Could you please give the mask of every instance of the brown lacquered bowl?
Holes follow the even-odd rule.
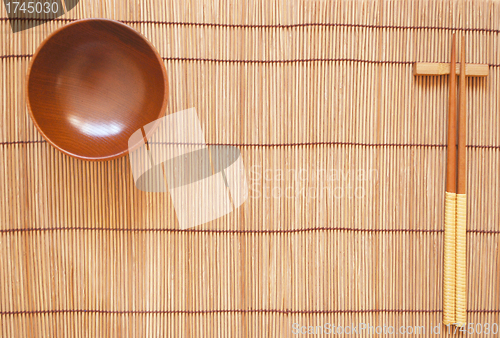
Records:
[[[61,151],[76,158],[88,160],[108,160],[124,156],[128,151],[128,139],[133,133],[145,125],[163,116],[166,108],[168,88],[167,76],[163,62],[154,47],[138,32],[126,25],[115,21],[103,19],[86,19],[71,23],[57,30],[44,41],[33,56],[28,73],[27,88],[28,106],[35,125],[48,142]]]

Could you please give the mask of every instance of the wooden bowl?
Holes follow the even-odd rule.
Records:
[[[36,127],[49,143],[61,151],[76,158],[88,160],[108,160],[118,158],[128,153],[128,138],[136,131],[145,125],[163,116],[166,108],[168,89],[167,75],[162,59],[152,45],[138,32],[126,25],[115,21],[103,19],[86,19],[71,23],[55,31],[40,46],[33,57],[29,68],[27,84],[27,98],[30,114]]]

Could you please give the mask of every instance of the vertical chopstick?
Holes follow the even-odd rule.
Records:
[[[465,38],[463,35],[461,41],[460,66],[461,70],[459,88],[459,103],[458,140],[457,194],[456,219],[456,317],[455,319],[458,326],[462,326],[466,324],[466,126],[466,87],[465,64]]]
[[[443,325],[449,325],[455,323],[455,305],[456,288],[455,281],[456,277],[455,268],[456,232],[455,234],[456,220],[456,157],[457,119],[456,104],[456,38],[454,33],[452,40],[452,45],[450,65],[449,86],[449,101],[448,124],[448,130],[446,191],[445,196],[444,245],[444,250],[443,293]],[[463,70],[461,73],[466,74]]]
[[[456,37],[454,33],[452,41],[451,62],[438,64],[424,63],[415,63],[413,71],[414,75],[440,75],[449,74],[449,99],[448,130],[446,188],[445,198],[444,233],[443,294],[443,324],[461,326],[466,325],[467,289],[467,247],[466,240],[467,206],[466,191],[467,187],[466,146],[467,123],[466,100],[466,76],[483,77],[488,75],[488,65],[472,64],[466,64],[465,43],[465,37],[461,38],[460,62],[457,66],[456,43]],[[460,97],[457,103],[457,84],[456,77],[460,73],[460,80],[459,89]],[[459,111],[457,116],[457,104],[459,105]]]

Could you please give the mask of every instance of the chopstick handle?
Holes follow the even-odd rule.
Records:
[[[467,276],[466,271],[467,260],[466,255],[466,194],[457,194],[456,197],[456,269],[456,316],[455,320],[457,326],[466,326],[466,310],[467,306],[466,293]]]
[[[455,256],[456,254],[456,235],[455,231],[456,223],[456,201],[457,195],[456,193],[445,191],[445,208],[444,231],[444,258],[443,281],[443,325],[453,325],[456,321],[455,314],[456,284],[455,286],[456,272]]]

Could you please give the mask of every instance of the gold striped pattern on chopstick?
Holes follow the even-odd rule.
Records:
[[[457,194],[456,199],[457,204],[456,207],[457,211],[456,216],[456,314],[455,323],[459,326],[466,326],[467,294],[467,282],[466,278],[467,274],[466,264],[467,260],[466,253],[466,212],[467,208],[466,201],[466,194]]]
[[[82,0],[68,15],[13,35],[2,3],[0,9],[0,337],[291,337],[292,325],[357,324],[436,327],[442,323],[444,224],[448,88],[447,77],[413,77],[414,62],[449,63],[452,32],[466,35],[468,63],[490,65],[488,77],[468,78],[467,173],[467,322],[500,324],[500,212],[500,121],[498,95],[500,88],[500,4],[492,1],[265,1],[194,0],[182,1],[155,1]],[[208,144],[236,144],[241,150],[251,190],[249,200],[233,214],[181,232],[168,194],[143,193],[134,187],[127,157],[110,162],[90,163],[66,157],[46,143],[34,127],[26,111],[25,76],[30,57],[48,34],[77,18],[102,17],[123,21],[146,36],[163,56],[170,82],[168,114],[195,106]],[[316,198],[316,190],[326,187],[333,191],[329,198]],[[361,199],[347,195],[353,187],[364,193]],[[372,174],[369,180],[356,174],[359,169]]]
[[[457,193],[445,191],[445,198],[444,235],[443,276],[443,325],[451,325],[456,323],[456,251],[456,223]]]

